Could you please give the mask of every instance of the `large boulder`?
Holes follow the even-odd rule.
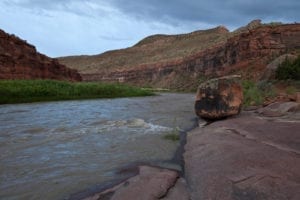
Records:
[[[240,83],[240,76],[236,75],[228,76],[209,80],[203,83],[198,87],[195,104],[195,111],[198,116],[203,118],[212,119],[218,119],[238,114],[241,110],[242,103],[243,99],[243,94],[242,87]]]

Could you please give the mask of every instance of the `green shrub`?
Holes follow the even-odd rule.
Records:
[[[258,105],[262,104],[265,98],[268,97],[273,96],[275,95],[275,91],[273,86],[272,83],[264,81],[263,81],[256,83],[252,81],[246,80],[247,81],[243,81],[242,85],[243,87],[244,103],[243,101],[244,106],[254,105]]]
[[[243,84],[243,89],[244,101],[244,105],[248,106],[251,105],[255,104],[258,105],[262,103],[263,102],[263,98],[260,91],[254,82],[248,81],[244,81]]]
[[[290,95],[292,95],[296,93],[297,92],[297,88],[293,86],[288,86],[286,89],[286,93]]]
[[[281,80],[289,80],[287,79],[296,80],[300,80],[300,56],[298,56],[298,58],[294,61],[293,62],[291,61],[287,58],[280,64],[276,70],[276,79]]]
[[[262,95],[264,98],[269,97],[274,97],[276,94],[274,87],[272,83],[265,80],[261,81],[260,81],[256,84],[258,89],[262,94]]]
[[[164,135],[164,139],[170,140],[173,141],[179,141],[180,139],[179,133],[171,133]]]

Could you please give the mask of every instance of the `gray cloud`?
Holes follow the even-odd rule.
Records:
[[[35,45],[41,52],[51,56],[58,56],[80,54],[97,54],[108,50],[127,47],[136,43],[144,37],[154,34],[176,34],[210,28],[219,25],[224,25],[230,29],[234,29],[244,25],[254,19],[260,18],[265,22],[274,21],[291,22],[300,21],[300,0],[211,0],[207,1],[201,0],[93,0],[0,0],[0,28],[8,32],[13,33]]]
[[[288,22],[300,21],[300,1],[298,0],[244,0],[158,0],[112,0],[108,1],[102,0],[25,0],[21,1],[17,0],[3,0],[8,4],[30,9],[53,10],[61,10],[82,16],[91,17],[98,15],[99,16],[105,14],[105,10],[101,9],[103,5],[111,6],[113,8],[117,9],[127,15],[133,17],[138,20],[149,21],[157,21],[177,26],[183,23],[203,23],[217,25],[226,25],[230,27],[237,27],[257,18],[269,21],[274,20],[280,20]],[[101,5],[97,7],[93,7],[89,5]],[[81,5],[86,9],[81,9]]]
[[[260,18],[268,20],[275,20],[296,21],[300,21],[300,1],[296,0],[248,0],[211,0],[207,1],[201,0],[152,0],[153,1],[145,0],[134,1],[122,0],[112,0],[113,5],[117,7],[124,12],[132,15],[138,18],[142,18],[160,20],[169,20],[169,23],[190,22],[204,22],[212,24],[222,24],[230,26],[237,26],[245,23],[250,20]]]
[[[80,0],[21,0],[23,1],[15,0],[4,0],[4,3],[7,5],[13,5],[21,7],[26,7],[32,9],[40,8],[47,9],[53,9],[70,4],[72,2],[77,2]]]
[[[20,8],[24,8],[32,12],[37,13],[42,13],[54,11],[61,11],[71,13],[79,16],[88,17],[94,17],[95,13],[103,13],[104,12],[99,5],[98,7],[92,7],[93,0],[25,0],[21,1],[17,0],[4,0],[5,4],[9,6],[14,6]],[[96,6],[99,4],[99,0],[98,3],[95,3]]]

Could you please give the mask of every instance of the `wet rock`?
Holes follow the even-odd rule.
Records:
[[[234,75],[232,76],[227,76],[215,79],[212,79],[201,84],[198,88],[196,96],[195,107],[195,111],[198,116],[203,118],[212,119],[218,119],[238,114],[241,110],[242,103],[243,99],[243,93],[242,88],[239,82],[240,76]]]
[[[215,122],[203,128],[198,128],[188,133],[184,156],[186,180],[189,184],[191,199],[204,199],[231,200],[235,199],[244,200],[248,199],[267,200],[300,199],[300,137],[299,133],[300,125],[300,120],[277,120],[270,121],[257,116],[243,113],[237,117]]]
[[[188,200],[189,196],[184,179],[180,178],[177,171],[147,166],[140,166],[138,175],[133,177],[114,187],[106,190],[93,196],[87,198],[84,200],[101,200],[105,199],[118,200],[131,200],[135,199],[144,200],[159,200],[157,199],[174,200]]]

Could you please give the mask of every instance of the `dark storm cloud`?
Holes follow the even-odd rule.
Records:
[[[71,8],[70,5],[75,4],[82,5],[90,3],[99,4],[105,4],[110,5],[127,15],[132,16],[139,20],[148,21],[159,21],[164,23],[168,23],[172,25],[179,25],[182,23],[196,22],[217,25],[221,24],[232,27],[236,27],[243,25],[251,20],[260,18],[264,21],[279,20],[286,22],[300,21],[300,0],[208,0],[210,1],[204,0],[111,0],[107,1],[101,0],[22,0],[24,1],[5,0],[9,4],[14,4],[32,9],[39,9],[50,10],[52,9],[63,10],[80,15],[89,15],[89,13],[85,13]],[[101,15],[101,10],[99,10],[99,14]]]
[[[185,22],[204,22],[212,24],[223,24],[232,26],[236,26],[242,23],[246,23],[250,20],[259,18],[269,20],[300,21],[300,0],[222,0],[211,0],[207,1],[201,0],[142,0],[135,1],[121,0],[112,0],[113,5],[117,7],[124,12],[132,15],[138,18],[143,19],[167,20],[171,23],[187,21]]]

